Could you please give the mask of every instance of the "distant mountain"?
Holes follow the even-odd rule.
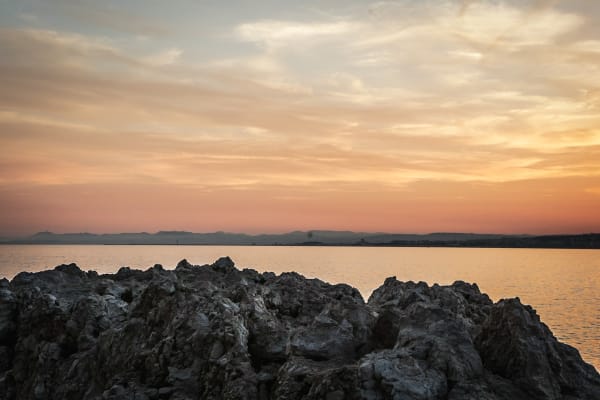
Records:
[[[325,246],[329,245],[352,246],[441,247],[489,247],[540,248],[581,248],[600,249],[600,234],[560,235],[547,235],[543,236],[459,233],[405,234],[315,230],[313,231],[297,231],[281,234],[264,234],[254,235],[224,232],[198,233],[183,231],[160,231],[156,233],[116,233],[112,234],[72,233],[57,234],[50,232],[40,232],[28,237],[20,238],[0,238],[0,243],[7,244],[81,244],[188,245],[286,245]]]
[[[251,235],[239,233],[230,233],[221,231],[209,233],[197,233],[182,231],[160,231],[152,234],[144,232],[136,233],[97,234],[87,233],[71,233],[57,234],[50,232],[40,232],[28,237],[16,239],[5,240],[4,243],[43,244],[150,244],[213,245],[292,245],[301,244],[308,241],[331,245],[336,244],[348,245],[359,241],[373,233],[361,233],[342,231],[297,231],[281,234],[269,234]]]

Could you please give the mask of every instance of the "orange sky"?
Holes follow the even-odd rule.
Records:
[[[391,1],[387,2],[319,1],[298,4],[238,2],[237,7],[188,1],[73,3],[66,0],[0,2],[0,235],[27,234],[42,230],[58,232],[110,232],[178,229],[195,231],[278,232],[300,229],[412,232],[453,231],[515,233],[600,232],[600,25],[600,3],[585,1]]]

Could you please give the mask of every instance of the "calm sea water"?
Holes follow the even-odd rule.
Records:
[[[428,283],[450,284],[457,279],[475,283],[495,301],[503,298],[519,296],[522,302],[532,305],[559,339],[578,348],[584,359],[600,370],[600,250],[417,248],[319,247],[207,246],[113,246],[91,245],[1,245],[0,250],[0,277],[10,278],[22,271],[40,271],[64,263],[76,262],[83,270],[94,269],[103,273],[116,271],[122,266],[145,269],[157,263],[172,269],[183,257],[194,264],[208,264],[222,256],[230,256],[239,268],[253,268],[259,271],[271,271],[275,272],[296,271],[308,277],[316,277],[332,283],[347,283],[359,289],[365,298],[389,276],[395,276],[400,280],[424,281]]]

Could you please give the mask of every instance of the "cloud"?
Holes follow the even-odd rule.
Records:
[[[590,193],[596,195],[600,195],[600,187],[591,187],[584,190],[588,193]]]
[[[126,55],[113,45],[109,39],[100,37],[91,37],[75,33],[57,31],[53,30],[31,29],[27,28],[15,29],[0,28],[0,65],[27,67],[36,67],[44,69],[63,68],[81,68],[93,61],[127,63],[136,64],[137,60]]]
[[[571,48],[575,51],[579,51],[589,53],[600,53],[600,40],[586,40],[584,41],[580,41],[573,44]]]
[[[468,9],[472,4],[476,3],[477,0],[462,0],[458,14],[460,17],[464,16]]]
[[[305,23],[289,21],[267,20],[242,24],[236,27],[235,31],[238,37],[244,41],[260,43],[270,47],[277,47],[301,41],[318,40],[347,34],[357,29],[357,24],[345,21],[322,23]]]
[[[183,53],[182,49],[175,48],[171,48],[145,57],[144,61],[150,64],[158,66],[172,65],[178,61]]]
[[[575,29],[583,23],[583,18],[575,14],[566,13],[551,9],[542,9],[536,12],[531,12],[526,9],[511,7],[502,3],[477,2],[471,5],[459,19],[451,15],[442,17],[439,22],[441,27],[451,33],[462,37],[471,42],[492,45],[502,45],[511,48],[552,43],[558,37]]]

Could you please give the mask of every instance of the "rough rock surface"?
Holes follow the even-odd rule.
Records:
[[[558,342],[531,307],[522,305],[518,299],[502,300],[495,304],[475,286],[460,281],[448,286],[398,281],[389,277],[366,304],[357,290],[345,284],[332,285],[293,273],[276,274],[236,269],[230,258],[223,258],[211,265],[193,266],[183,259],[173,271],[157,265],[145,272],[123,268],[111,276],[82,271],[74,264],[57,266],[53,271],[18,274],[11,282],[0,280],[0,399],[261,399],[372,399],[512,399],[600,399],[600,377],[593,367],[583,362],[576,349]]]

